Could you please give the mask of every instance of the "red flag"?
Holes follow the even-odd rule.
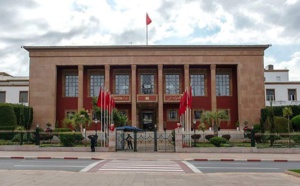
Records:
[[[110,106],[110,94],[111,93],[107,92],[106,96],[105,100],[106,98],[105,105],[105,109],[106,107],[107,111]]]
[[[146,25],[152,24],[151,23],[152,21],[148,15],[148,13],[146,13]]]
[[[100,86],[100,89],[97,102],[97,105],[100,109],[102,106],[101,102],[102,100],[102,89]]]
[[[189,89],[188,98],[188,103],[187,104],[190,109],[192,105],[192,88],[190,85]]]
[[[102,89],[101,96],[101,104],[100,105],[102,106],[100,106],[103,110],[104,108],[104,104],[105,100],[104,102],[105,95],[105,91],[103,90]]]

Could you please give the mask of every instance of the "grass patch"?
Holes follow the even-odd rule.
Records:
[[[295,170],[288,170],[290,171],[298,173],[300,173],[300,168],[299,170],[297,169]]]

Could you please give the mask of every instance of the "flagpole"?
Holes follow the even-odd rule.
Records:
[[[148,25],[146,23],[146,45],[148,45]]]

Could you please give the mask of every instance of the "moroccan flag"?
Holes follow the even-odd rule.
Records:
[[[102,88],[100,87],[99,95],[98,98],[97,103],[97,105],[100,109],[102,106],[102,101],[101,103],[102,99]]]
[[[192,86],[189,87],[188,99],[188,103],[187,104],[190,109],[192,105]]]
[[[106,96],[105,100],[106,98],[105,105],[106,110],[108,110],[110,106],[110,94],[111,93],[107,92]]]
[[[148,13],[146,13],[146,25],[152,24],[151,23],[152,21],[148,15]]]

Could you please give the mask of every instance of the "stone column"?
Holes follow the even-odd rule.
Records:
[[[211,64],[210,66],[211,76],[211,105],[212,103],[211,107],[213,112],[215,112],[217,110],[217,106],[216,91],[216,66],[215,64]]]
[[[105,80],[104,85],[106,89],[110,92],[110,65],[105,65]]]
[[[131,68],[131,112],[132,110],[131,115],[132,126],[136,126],[137,125],[137,121],[135,120],[137,120],[136,115],[137,114],[136,107],[137,109],[136,105],[137,101],[136,103],[136,87],[137,89],[136,82],[136,65],[132,65]]]
[[[163,65],[159,64],[161,65],[158,65],[158,131],[163,131],[163,101],[164,94],[163,81]]]
[[[83,73],[84,69],[83,65],[79,65],[78,68],[78,113],[83,107]]]

